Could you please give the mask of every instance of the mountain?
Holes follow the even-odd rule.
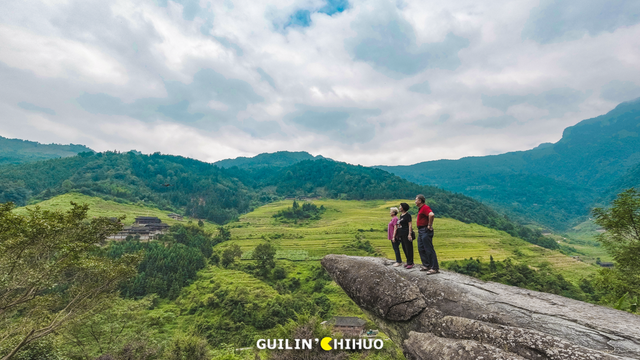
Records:
[[[41,201],[64,193],[75,192],[115,201],[152,205],[164,210],[180,211],[194,218],[207,219],[220,224],[230,221],[260,205],[288,197],[321,197],[352,200],[390,199],[412,199],[421,192],[429,199],[429,204],[439,216],[448,217],[468,223],[475,223],[504,231],[536,244],[551,248],[559,247],[553,240],[542,237],[540,233],[514,223],[487,206],[466,196],[449,192],[435,187],[418,185],[379,169],[351,165],[324,159],[302,161],[288,167],[266,166],[244,169],[236,167],[224,169],[215,165],[181,157],[159,154],[145,155],[134,152],[122,153],[111,152],[95,153],[83,152],[79,156],[18,165],[0,166],[0,202],[12,201],[19,205]]]
[[[35,161],[64,157],[74,156],[82,152],[94,152],[91,149],[83,145],[78,145],[72,144],[68,145],[50,144],[41,144],[37,142],[15,139],[11,139],[0,136],[0,165],[7,164],[18,164]]]
[[[281,151],[273,153],[263,153],[253,157],[240,157],[233,159],[227,159],[218,161],[213,164],[223,168],[237,167],[241,169],[268,167],[286,167],[305,160],[312,160],[325,159],[321,155],[314,156],[306,152],[298,152]]]
[[[424,162],[408,166],[376,166],[418,184],[439,186],[451,191],[459,192],[494,205],[520,216],[557,229],[565,229],[589,214],[590,207],[609,192],[611,186],[636,164],[640,163],[640,99],[619,105],[607,114],[583,121],[565,130],[561,140],[554,144],[544,144],[534,149],[491,156],[462,158],[458,160],[444,160]]]

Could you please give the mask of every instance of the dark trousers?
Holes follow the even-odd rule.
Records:
[[[408,231],[405,233],[399,233],[398,235],[400,239],[400,245],[401,243],[407,262],[406,260],[407,265],[414,265],[413,244],[412,242],[408,240]],[[396,242],[398,242],[397,239]]]
[[[435,250],[433,245],[433,241],[434,231],[429,230],[425,227],[418,228],[418,250],[423,266],[429,267],[435,270],[439,270],[439,266]]]
[[[402,259],[400,251],[400,242],[402,242],[398,239],[394,241],[392,241],[392,244],[395,255],[397,264],[402,262]]]

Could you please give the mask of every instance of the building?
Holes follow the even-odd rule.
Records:
[[[183,216],[179,214],[174,213],[170,213],[169,215],[168,213],[168,217],[175,220],[179,221],[183,221]]]
[[[602,262],[598,264],[601,265],[599,266],[606,268],[614,268],[614,263],[610,262]]]
[[[157,224],[161,223],[161,220],[157,217],[151,217],[141,216],[135,218],[135,225],[142,225],[153,224]]]
[[[366,321],[361,319],[357,317],[334,317],[332,321],[330,322],[333,326],[333,330],[336,332],[340,332],[344,335],[348,337],[359,337],[363,334],[365,329]]]
[[[168,224],[164,223],[157,217],[137,217],[133,226],[124,227],[122,231],[109,237],[112,240],[124,240],[130,236],[139,238],[140,240],[147,241],[155,239],[160,235],[166,233],[170,227]]]

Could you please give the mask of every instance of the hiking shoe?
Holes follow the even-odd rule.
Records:
[[[397,267],[401,265],[402,263],[397,262],[392,265],[392,266]]]
[[[408,264],[403,265],[404,268],[406,268],[410,265]]]
[[[412,269],[414,265],[410,264],[412,265],[409,265],[405,266],[407,270],[408,269]]]
[[[428,275],[436,274],[439,273],[439,270],[435,269],[430,269],[432,270],[429,270],[425,273]]]
[[[424,265],[420,267],[420,271],[429,271],[430,269],[430,267],[424,266]]]

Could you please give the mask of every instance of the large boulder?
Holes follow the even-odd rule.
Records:
[[[326,255],[321,264],[346,292],[395,343],[401,344],[407,359],[611,359],[640,358],[640,316],[563,297],[481,280],[460,274],[443,271],[439,274],[429,276],[415,269],[408,270],[390,265],[394,263],[386,259],[337,255]]]

